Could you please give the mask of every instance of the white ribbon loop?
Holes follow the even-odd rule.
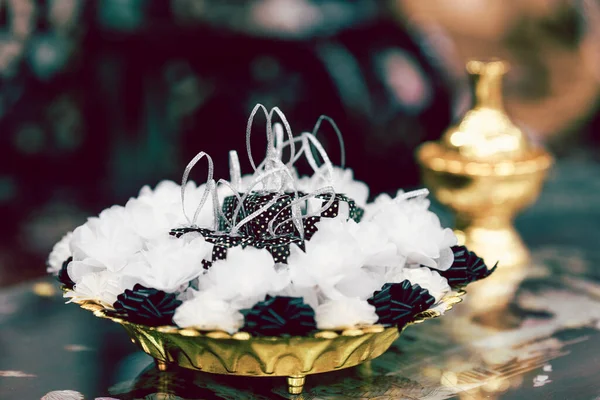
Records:
[[[257,104],[252,111],[249,118],[247,123],[246,134],[246,145],[248,158],[251,165],[254,171],[258,170],[253,158],[251,148],[251,136],[252,126],[253,120],[255,116],[259,109],[262,109],[266,117],[267,121],[267,156],[271,150],[273,146],[272,139],[271,113],[267,111],[266,107],[261,104]]]
[[[337,125],[332,118],[325,115],[321,115],[317,121],[313,129],[312,133],[314,137],[316,137],[319,129],[323,121],[327,121],[331,125],[335,132],[337,136],[340,147],[340,153],[341,151],[340,160],[340,167],[345,168],[345,161],[346,156],[345,151],[345,146],[342,134]]]
[[[285,133],[287,134],[290,145],[290,160],[287,164],[290,169],[293,165],[292,160],[296,159],[295,158],[295,152],[294,139],[292,131],[290,125],[282,111],[277,107],[271,108],[270,114],[270,120],[272,120],[273,113],[276,113],[280,118],[285,128]],[[276,152],[275,156],[280,160],[281,160],[282,155]]]
[[[287,134],[290,148],[290,161],[287,168],[291,168],[296,157],[295,144],[291,128],[285,116],[279,108],[275,107],[268,111],[262,104],[257,104],[254,108],[248,120],[246,132],[246,149],[250,163],[255,173],[259,171],[268,171],[274,169],[278,169],[281,160],[284,142],[283,140],[284,130]],[[266,119],[266,125],[267,147],[266,156],[263,162],[257,167],[252,155],[251,140],[252,123],[255,116],[259,109],[262,109]],[[264,186],[269,187],[277,184],[283,178],[273,175],[271,180],[277,183],[266,181]],[[279,124],[273,127],[272,122],[274,114],[277,114],[280,118],[284,128]]]
[[[224,185],[229,188],[233,195],[238,201],[238,207],[242,202],[242,198],[239,193],[238,190],[227,181],[221,178],[217,183],[213,196],[213,203],[217,205],[217,211],[215,219],[215,231],[218,231],[218,222],[217,218],[222,219],[227,227],[225,231],[230,231],[232,227],[236,220],[229,221],[223,212],[219,205],[221,204],[218,198],[218,185],[220,184]]]
[[[430,193],[428,189],[424,188],[420,189],[418,189],[413,191],[402,193],[403,194],[397,196],[394,200],[397,203],[407,200],[420,197],[427,197]]]
[[[302,238],[304,237],[303,219],[320,214],[331,206],[335,198],[335,193],[333,187],[333,166],[323,146],[314,134],[306,132],[298,137],[294,137],[288,122],[286,118],[279,108],[275,107],[267,114],[267,156],[258,166],[254,163],[250,147],[251,129],[253,118],[260,107],[266,114],[266,109],[261,105],[256,105],[248,120],[246,139],[247,150],[250,162],[254,169],[255,175],[252,181],[241,198],[233,214],[231,234],[235,234],[246,224],[268,209],[280,199],[286,190],[293,192],[293,201],[278,212],[274,218],[269,222],[268,231],[270,235],[275,236],[282,224],[292,221]],[[298,197],[293,167],[303,154],[312,169],[328,186],[316,190],[309,194]],[[237,217],[243,208],[243,203],[253,189],[259,185],[263,185],[261,189],[277,193],[271,200],[237,223]],[[325,204],[313,213],[302,216],[301,204],[308,199],[327,193],[332,194]],[[318,130],[322,121],[330,122],[337,134],[342,148],[342,162],[345,162],[344,144],[339,130],[335,124],[329,117],[321,116],[317,122],[313,132]],[[286,208],[291,208],[291,217],[274,227],[274,222],[277,216]],[[290,157],[287,163],[282,162],[282,153],[286,146],[290,146]],[[284,128],[279,124],[274,124],[271,130],[271,124],[274,114],[279,115]],[[324,162],[320,167],[313,154],[314,149]],[[296,151],[296,143],[301,143],[300,151]],[[284,133],[288,135],[284,142]]]
[[[231,185],[238,191],[242,190],[242,182],[241,169],[239,160],[237,152],[233,150],[229,152],[229,159],[230,175]]]
[[[317,140],[315,136],[310,133],[302,133],[304,152],[308,162],[313,169],[315,174],[319,174],[330,186],[333,186],[333,166],[322,144]],[[322,168],[318,166],[312,152],[312,146],[314,146],[321,156],[323,160],[323,165],[327,173],[323,175]]]
[[[295,157],[290,159],[286,165],[291,169],[292,169],[294,164],[299,160],[304,153],[304,148],[302,145],[299,150],[294,149]],[[294,137],[293,140],[288,140],[282,143],[281,150],[285,149],[285,147],[290,146],[295,146],[296,143],[302,143],[303,141],[302,135],[297,137]]]
[[[182,177],[181,188],[181,193],[182,209],[183,213],[190,225],[195,226],[196,220],[210,193],[210,191],[214,189],[210,183],[213,179],[214,169],[214,165],[211,157],[206,152],[199,152],[188,164],[185,169]],[[206,185],[200,202],[195,212],[192,220],[189,219],[185,209],[185,193],[189,175],[194,166],[204,157],[206,157],[208,165],[208,171]]]
[[[284,139],[284,134],[283,127],[281,123],[275,123],[273,126],[274,133],[275,137],[275,155],[277,159],[281,160],[282,158]]]

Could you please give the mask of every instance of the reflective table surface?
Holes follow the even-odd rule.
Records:
[[[359,367],[310,377],[301,396],[289,396],[284,378],[244,378],[220,376],[179,369],[158,372],[151,359],[131,344],[122,327],[100,319],[74,305],[65,305],[57,285],[50,279],[29,281],[0,290],[0,400],[46,399],[287,399],[549,399],[592,400],[600,397],[600,166],[585,160],[571,160],[557,164],[539,202],[518,219],[517,226],[532,252],[533,262],[523,268],[498,270],[496,274],[470,288],[465,301],[441,318],[409,327],[387,353],[372,362]]]

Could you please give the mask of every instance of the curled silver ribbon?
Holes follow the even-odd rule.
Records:
[[[345,161],[346,156],[345,151],[345,146],[342,134],[337,125],[332,118],[325,115],[321,115],[317,121],[313,129],[312,134],[316,139],[317,134],[322,122],[325,121],[329,122],[336,134],[340,145],[340,153],[341,151],[340,160],[340,167],[345,168]]]
[[[291,220],[303,239],[304,233],[302,220],[317,215],[330,207],[335,199],[335,193],[333,187],[333,165],[320,141],[311,133],[305,132],[299,137],[294,138],[286,118],[278,108],[273,108],[267,117],[269,124],[273,113],[277,113],[282,120],[288,135],[288,141],[282,141],[283,133],[276,124],[274,128],[275,132],[274,145],[272,140],[268,139],[267,157],[257,166],[251,161],[255,170],[255,174],[264,171],[254,178],[252,182],[242,197],[241,202],[236,208],[233,219],[235,221],[244,201],[255,186],[262,183],[264,189],[274,191],[278,194],[267,203],[235,225],[231,231],[234,235],[241,227],[267,210],[281,198],[286,188],[291,188],[294,193],[293,201],[277,213],[275,217],[269,222],[268,233],[275,237],[281,225]],[[316,174],[319,174],[324,181],[330,183],[330,185],[299,197],[292,172],[292,168],[303,153],[309,164]],[[331,194],[327,202],[318,210],[302,217],[300,205],[308,199],[326,193]],[[274,221],[279,214],[288,207],[291,208],[292,217],[273,227]],[[283,150],[286,146],[290,146],[290,159],[286,165],[281,159]],[[318,152],[323,160],[323,166],[319,166],[312,153],[313,147]],[[324,116],[316,123],[315,130],[320,126],[321,121],[327,120],[334,125],[334,129],[339,132],[333,121]],[[251,158],[250,139],[251,132],[247,129],[247,151]],[[295,145],[299,141],[302,145],[299,152],[295,152]],[[250,118],[252,119],[259,107],[257,106]],[[251,119],[247,126],[251,128]],[[324,167],[326,174],[322,173]],[[343,139],[341,143],[343,148]]]
[[[248,158],[251,165],[254,171],[258,170],[257,169],[253,158],[251,148],[251,138],[252,126],[253,120],[255,116],[259,109],[262,109],[267,119],[267,152],[269,152],[272,145],[272,138],[270,122],[270,114],[265,107],[261,104],[257,104],[253,109],[251,113],[247,123],[246,134],[246,145]]]
[[[333,187],[333,165],[330,160],[324,148],[320,142],[310,133],[302,133],[303,142],[303,146],[305,155],[309,164],[313,169],[315,173],[321,175],[324,179],[327,182]],[[318,166],[312,152],[312,147],[313,145],[320,154],[323,159],[323,165],[328,174],[324,176],[321,171],[321,167]]]
[[[335,199],[335,192],[333,186],[333,165],[321,143],[316,138],[316,134],[323,120],[329,122],[337,133],[342,151],[342,166],[345,162],[344,142],[339,130],[331,118],[324,116],[320,117],[311,133],[306,132],[298,137],[294,137],[287,119],[280,109],[275,107],[269,111],[261,104],[257,104],[252,111],[248,120],[246,132],[246,148],[249,161],[254,171],[254,177],[247,188],[242,188],[242,176],[237,152],[233,151],[229,153],[231,183],[221,179],[217,182],[213,179],[214,167],[212,159],[204,152],[198,153],[186,167],[182,180],[181,196],[183,212],[189,223],[194,227],[201,210],[212,193],[215,231],[218,231],[219,220],[224,218],[230,235],[236,235],[240,228],[267,210],[283,196],[286,190],[293,192],[293,201],[280,210],[269,223],[268,232],[275,237],[282,224],[292,221],[303,239],[304,233],[302,220],[317,215],[330,207]],[[205,189],[192,219],[187,216],[185,209],[185,188],[192,168],[205,156],[209,165]],[[293,166],[304,155],[312,169],[329,185],[299,197]],[[251,134],[253,119],[261,108],[266,118],[267,153],[264,160],[257,166],[253,158],[251,148]],[[237,217],[244,207],[244,201],[257,185],[262,185],[263,190],[274,191],[275,195],[271,200],[237,223]],[[231,222],[227,220],[221,208],[217,189],[218,185],[226,185],[237,199],[238,203],[233,213]],[[303,216],[301,212],[301,204],[307,200],[323,194],[332,194],[327,202],[318,210]],[[288,207],[291,208],[291,217],[274,227],[274,222],[277,216]],[[290,157],[287,163],[282,162],[283,149],[290,146]],[[319,166],[314,155],[315,150],[322,157],[323,165]],[[276,113],[282,122],[272,126],[272,120]],[[300,150],[295,149],[297,143],[301,143]],[[244,193],[240,196],[242,189]]]
[[[284,132],[281,123],[275,123],[273,127],[275,136],[275,155],[277,159],[281,160],[283,155]]]
[[[238,191],[242,189],[242,180],[241,169],[238,155],[236,151],[234,150],[229,152],[229,159],[230,175],[231,185]]]
[[[219,179],[216,185],[215,189],[213,193],[213,204],[221,205],[218,196],[218,185],[222,184],[229,188],[233,195],[238,200],[238,204],[242,204],[241,196],[239,194],[238,190],[234,187],[227,181],[223,179]],[[233,225],[234,221],[233,219],[230,223],[225,215],[222,210],[220,206],[217,206],[217,218],[221,218],[225,223],[230,230]],[[215,229],[214,227],[215,232],[219,233],[218,226],[218,221],[215,217]]]
[[[402,193],[403,194],[397,196],[394,200],[394,202],[398,203],[407,200],[420,197],[427,197],[430,193],[428,189],[424,188],[419,189],[408,192]]]
[[[292,167],[293,164],[290,164],[291,160],[295,160],[295,146],[293,146],[293,136],[292,131],[290,125],[282,111],[277,107],[273,107],[269,114],[272,120],[273,113],[276,113],[280,118],[283,124],[285,129],[285,133],[286,133],[290,142],[290,162],[287,163],[288,167]],[[281,159],[281,154],[275,154],[275,156],[279,156],[280,161]]]
[[[250,164],[256,173],[261,167],[265,170],[269,170],[277,167],[278,161],[280,161],[281,153],[277,151],[273,131],[273,127],[271,123],[274,114],[277,114],[280,118],[284,127],[290,142],[290,160],[295,159],[295,148],[291,128],[285,116],[277,106],[268,111],[262,104],[257,104],[252,111],[247,123],[246,136],[246,148]],[[259,109],[262,109],[266,118],[267,150],[265,160],[257,168],[252,155],[251,144],[252,124],[255,116]],[[265,186],[267,187],[272,186],[271,182],[266,181]],[[275,175],[271,177],[276,181],[278,177]]]
[[[182,211],[190,225],[195,226],[196,220],[210,193],[210,191],[214,189],[210,183],[213,179],[214,169],[214,165],[211,157],[205,152],[201,151],[189,162],[185,169],[182,177],[181,190]],[[190,220],[185,210],[185,193],[189,175],[194,166],[204,157],[206,157],[208,164],[208,171],[206,185],[200,202],[196,209],[192,220]]]
[[[268,230],[271,235],[275,236],[278,229],[287,222],[292,221],[299,232],[301,238],[304,239],[304,228],[302,222],[302,220],[319,215],[330,207],[335,200],[335,193],[333,187],[323,187],[301,197],[295,198],[292,202],[281,209],[277,213],[269,222],[268,226]],[[322,194],[331,194],[331,195],[327,202],[317,210],[302,216],[300,210],[300,204],[311,198],[313,198]],[[292,217],[285,220],[280,223],[274,228],[273,227],[274,222],[279,215],[288,207],[290,207],[292,212]]]

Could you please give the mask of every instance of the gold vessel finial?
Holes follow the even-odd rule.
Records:
[[[512,219],[517,212],[535,201],[538,196],[547,170],[552,162],[552,157],[543,149],[532,146],[524,132],[513,123],[504,109],[502,95],[502,80],[509,68],[506,62],[499,60],[486,61],[469,61],[465,67],[470,76],[473,94],[473,103],[462,119],[446,131],[439,142],[426,142],[417,150],[417,158],[422,168],[424,182],[440,202],[454,211],[456,216],[455,227],[460,240],[489,263],[499,260],[501,267],[521,265],[527,262],[529,254],[513,226]]]
[[[471,79],[473,105],[458,124],[450,128],[442,137],[442,142],[445,147],[457,151],[460,155],[473,160],[481,160],[522,159],[529,151],[530,147],[526,135],[510,120],[504,109],[502,95],[502,83],[503,77],[509,68],[507,63],[499,60],[490,62],[478,61],[471,61],[467,63],[467,70]]]

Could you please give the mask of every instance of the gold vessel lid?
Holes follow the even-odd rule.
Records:
[[[484,161],[516,160],[527,158],[530,152],[530,145],[526,136],[510,119],[504,109],[502,95],[502,82],[503,76],[508,70],[508,63],[498,60],[491,61],[469,61],[466,67],[472,81],[473,97],[473,106],[465,115],[460,122],[447,130],[442,137],[441,143],[446,149],[457,152],[466,159]]]

